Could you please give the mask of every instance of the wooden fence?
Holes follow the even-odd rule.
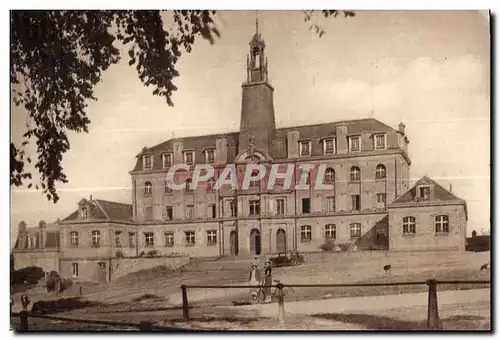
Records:
[[[283,324],[285,316],[285,303],[283,290],[285,287],[296,288],[326,288],[365,287],[399,286],[428,285],[428,305],[427,328],[431,330],[438,330],[442,327],[439,316],[437,293],[437,285],[442,284],[460,285],[461,284],[490,284],[490,280],[467,280],[451,281],[430,279],[426,281],[408,282],[374,283],[366,283],[362,284],[358,283],[350,284],[286,284],[280,283],[270,286],[278,289],[277,298],[278,309],[277,316],[279,321]],[[183,317],[186,321],[190,319],[189,314],[188,289],[241,289],[262,288],[262,286],[242,285],[181,285],[182,294],[183,312]]]

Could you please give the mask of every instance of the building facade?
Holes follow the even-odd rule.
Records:
[[[250,52],[247,59],[247,79],[242,85],[242,106],[239,132],[172,139],[141,151],[131,175],[133,200],[132,205],[93,199],[79,201],[77,210],[65,219],[49,226],[42,224],[37,229],[21,226],[14,253],[16,268],[43,263],[45,270],[56,270],[69,277],[83,277],[95,281],[109,281],[113,274],[113,259],[139,257],[149,254],[169,256],[182,254],[194,257],[213,257],[228,256],[243,257],[265,255],[294,251],[303,252],[320,251],[323,244],[343,245],[350,249],[409,250],[465,250],[467,214],[466,203],[426,176],[410,188],[410,160],[408,150],[409,140],[402,122],[396,129],[372,118],[276,129],[273,99],[274,89],[268,81],[268,63],[265,54],[265,43],[258,31],[250,42]],[[248,164],[260,164],[266,169],[266,176],[244,189],[240,188]],[[228,164],[234,165],[239,185],[236,189],[229,185],[215,186],[219,177]],[[192,188],[196,164],[209,164],[215,168],[214,176]],[[169,170],[177,164],[187,164],[189,169],[175,172],[174,183],[186,185],[184,190],[172,190],[166,181]],[[279,166],[279,173],[293,171],[290,187],[283,178],[267,188],[272,166]],[[330,185],[330,189],[315,189],[316,181]],[[305,164],[311,165],[305,178],[300,167]]]

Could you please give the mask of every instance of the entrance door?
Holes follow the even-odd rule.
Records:
[[[257,229],[252,229],[250,233],[250,250],[251,254],[258,255],[260,255],[261,251],[261,238],[260,231]]]
[[[104,262],[99,262],[98,265],[98,278],[99,282],[107,282],[107,278],[106,263]]]
[[[276,233],[276,248],[278,253],[282,253],[286,252],[286,234],[285,230],[281,229],[278,229]]]
[[[237,232],[233,230],[233,231],[230,232],[230,255],[238,255],[238,245]]]

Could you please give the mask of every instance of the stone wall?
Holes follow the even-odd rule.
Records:
[[[189,257],[185,256],[180,257],[167,257],[145,258],[120,258],[111,260],[111,281],[115,280],[120,277],[124,276],[128,274],[142,270],[149,269],[160,266],[165,266],[172,269],[177,269],[189,263],[190,261]]]
[[[53,271],[51,270],[59,271],[59,253],[56,251],[46,250],[48,251],[31,249],[29,250],[18,250],[13,252],[14,260],[14,269],[18,270],[22,268],[34,266],[42,268],[45,271]]]

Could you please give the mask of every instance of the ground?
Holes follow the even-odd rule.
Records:
[[[247,306],[233,307],[231,302],[248,298],[248,289],[188,289],[188,296],[193,320],[186,324],[182,319],[180,285],[196,285],[247,284],[248,271],[251,260],[222,260],[207,262],[196,261],[180,271],[172,272],[165,269],[150,270],[130,275],[110,284],[100,285],[82,284],[83,296],[79,297],[79,284],[75,285],[60,298],[67,298],[65,316],[82,317],[86,318],[90,316],[106,320],[124,320],[128,322],[151,321],[159,325],[190,328],[247,329],[292,329],[296,327],[312,329],[390,329],[421,328],[426,316],[426,295],[423,293],[424,304],[410,302],[403,310],[396,304],[389,308],[389,296],[427,292],[427,286],[344,288],[287,288],[287,325],[277,325],[274,317],[276,304],[258,306],[257,312]],[[285,284],[307,284],[414,281],[424,281],[432,278],[443,280],[490,280],[489,272],[479,271],[481,265],[490,261],[490,253],[458,252],[414,252],[408,253],[372,252],[305,254],[305,264],[294,267],[275,268],[272,275]],[[483,292],[480,299],[468,301],[453,298],[440,304],[444,326],[454,328],[489,329],[489,296]],[[338,305],[343,298],[356,298],[365,306],[370,299],[361,297],[383,295],[383,299],[361,310],[338,310],[327,313],[321,305],[325,303]],[[31,301],[57,299],[54,295],[45,293],[40,287],[28,291]],[[489,285],[439,286],[438,291],[462,289],[457,293],[468,293],[464,289],[473,289],[480,292]],[[292,313],[293,301],[310,301],[307,308],[298,308],[304,313]],[[59,307],[39,302],[43,306],[55,313]],[[390,273],[385,273],[382,268],[389,263],[392,268]],[[388,306],[380,310],[374,308],[376,304]],[[407,319],[400,319],[401,314]]]

